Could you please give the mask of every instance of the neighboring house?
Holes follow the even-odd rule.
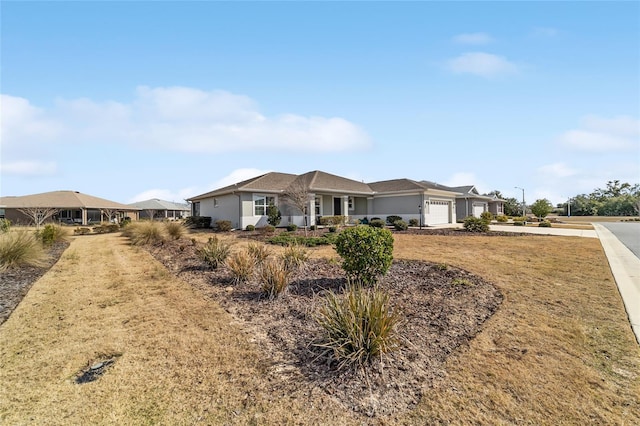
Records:
[[[123,204],[74,191],[55,191],[22,196],[10,196],[0,197],[0,205],[4,211],[4,216],[16,224],[30,224],[33,220],[21,210],[30,211],[37,209],[55,209],[55,214],[48,218],[47,222],[54,222],[83,225],[111,220],[118,221],[125,217],[137,220],[139,216],[139,209]]]
[[[306,223],[314,226],[322,216],[345,216],[348,221],[367,218],[378,217],[384,220],[386,216],[397,215],[407,221],[414,218],[420,220],[423,225],[435,225],[455,222],[454,207],[457,193],[437,184],[401,179],[377,182],[368,184],[320,171],[314,171],[299,175],[272,172],[187,199],[192,203],[192,215],[197,216],[210,216],[214,223],[218,220],[229,220],[234,228],[243,229],[250,225],[259,227],[267,224],[267,209],[270,204],[278,206],[282,215],[281,225],[294,224],[301,226]],[[303,195],[304,212],[290,199],[299,197]]]
[[[191,209],[190,205],[185,203],[178,203],[157,199],[152,199],[128,204],[131,206],[141,209],[140,214],[140,219],[176,220],[184,218],[190,215]]]
[[[373,215],[377,216],[384,220],[386,216],[395,215],[400,216],[407,222],[411,219],[417,219],[421,225],[428,226],[455,223],[456,192],[444,186],[429,181],[416,181],[408,179],[396,179],[369,183],[369,187],[374,190]]]
[[[467,185],[469,186],[450,187],[450,190],[460,193],[456,198],[456,219],[459,221],[471,216],[480,217],[482,213],[489,211],[490,202],[494,201],[492,197],[481,195],[473,185]]]
[[[494,194],[489,194],[491,195],[487,195],[492,199],[489,202],[489,210],[492,214],[496,216],[500,215],[504,215],[504,204],[505,200],[498,197]]]

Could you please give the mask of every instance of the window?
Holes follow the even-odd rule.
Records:
[[[200,202],[194,202],[192,205],[192,215],[195,216],[200,216]]]
[[[214,208],[217,208],[218,206],[218,200],[217,198],[213,198],[213,204]]]
[[[354,210],[354,197],[350,197],[352,196],[348,197],[348,210]]]
[[[254,198],[254,216],[263,216],[267,214],[267,207],[272,204],[275,205],[276,201],[274,196],[258,195],[254,195],[253,200]]]
[[[316,216],[320,216],[322,213],[321,205],[321,201],[322,201],[320,196],[316,196],[314,201],[315,207],[315,214]]]

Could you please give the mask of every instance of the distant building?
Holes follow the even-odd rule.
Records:
[[[34,221],[26,212],[38,209],[51,209],[56,211],[45,221],[67,224],[87,225],[93,223],[99,223],[105,221],[118,221],[126,217],[136,221],[139,217],[139,209],[131,206],[81,193],[77,191],[64,190],[21,196],[8,196],[0,197],[0,214],[15,224],[21,224],[28,225]]]
[[[130,206],[140,209],[140,219],[161,220],[176,220],[184,218],[190,215],[191,208],[189,204],[185,203],[178,203],[157,199],[151,199],[128,204]]]

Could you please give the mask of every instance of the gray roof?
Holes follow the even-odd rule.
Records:
[[[345,193],[364,194],[374,194],[367,184],[335,175],[320,171],[313,171],[300,175],[272,172],[265,174],[200,195],[188,199],[188,201],[194,201],[211,197],[219,196],[235,192],[255,192],[260,191],[272,193],[284,193],[294,182],[303,184],[306,189],[312,192],[317,191],[329,191]]]
[[[131,206],[146,210],[158,210],[181,211],[190,211],[190,206],[185,203],[178,203],[157,199],[152,199],[148,200],[142,201],[128,204]]]
[[[114,209],[126,211],[136,211],[140,209],[131,206],[81,193],[77,191],[64,190],[21,196],[10,196],[0,197],[0,206],[7,208],[33,208],[38,207],[45,208],[68,209],[86,208],[97,209]]]
[[[400,192],[423,191],[427,191],[431,190],[458,193],[458,191],[456,191],[451,188],[429,181],[418,181],[404,178],[402,179],[397,179],[375,182],[367,184],[377,193],[389,193]]]
[[[493,197],[488,196],[479,194],[477,190],[474,185],[467,185],[465,186],[451,187],[451,189],[462,194],[459,198],[475,198],[490,201],[494,201]]]
[[[192,201],[217,196],[219,196],[235,192],[253,192],[258,191],[273,192],[277,193],[282,192],[297,178],[298,175],[274,172],[270,172],[244,181],[221,188],[199,195],[189,198],[188,201]]]

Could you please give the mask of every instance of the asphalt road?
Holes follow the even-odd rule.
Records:
[[[599,224],[605,227],[616,236],[616,238],[634,253],[636,257],[640,258],[640,222],[600,222]]]

